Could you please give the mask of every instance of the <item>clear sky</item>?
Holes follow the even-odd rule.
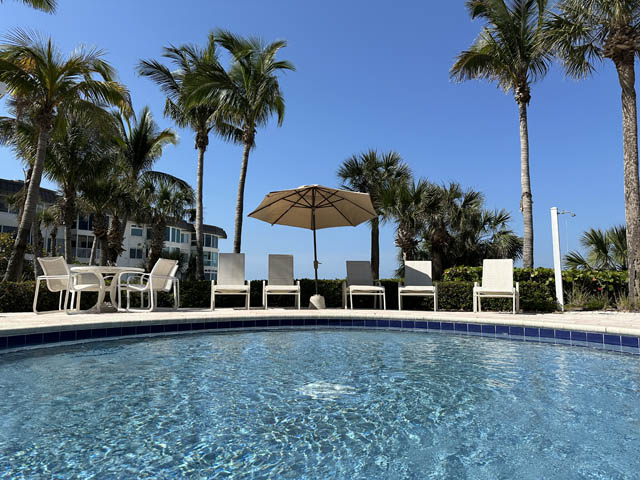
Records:
[[[513,228],[521,235],[518,113],[515,101],[493,85],[479,81],[456,85],[449,80],[448,71],[456,54],[470,45],[482,26],[468,18],[463,0],[440,2],[409,0],[398,2],[366,0],[303,2],[296,0],[246,0],[238,3],[218,0],[118,0],[110,1],[60,0],[57,14],[48,15],[27,8],[19,2],[5,1],[0,6],[0,33],[22,26],[52,36],[65,52],[82,43],[103,48],[125,84],[130,88],[136,110],[148,104],[162,128],[172,126],[162,115],[163,97],[152,81],[137,76],[134,69],[140,58],[158,58],[164,45],[191,42],[203,44],[209,31],[219,27],[241,34],[289,41],[280,56],[293,62],[298,71],[286,74],[280,82],[287,104],[284,124],[279,129],[275,122],[259,131],[249,164],[245,198],[245,213],[249,213],[269,191],[316,183],[338,187],[336,172],[344,158],[370,148],[398,151],[416,174],[435,182],[456,181],[484,192],[489,208],[507,208],[513,215]],[[620,91],[614,69],[608,62],[588,81],[567,80],[556,66],[542,83],[534,85],[529,113],[536,266],[552,266],[549,208],[555,206],[575,212],[577,217],[561,221],[562,248],[577,249],[580,232],[589,227],[607,227],[624,221]],[[232,251],[234,209],[242,148],[212,138],[206,155],[204,200],[205,222],[223,227],[230,238],[220,243],[221,252]],[[296,276],[313,276],[311,231],[267,224],[245,217],[243,240],[248,278],[265,278],[268,253],[294,253]],[[370,236],[367,224],[358,227],[323,230],[318,233],[320,276],[326,278],[345,277],[345,260],[369,259]],[[180,145],[168,148],[155,169],[175,174],[195,184],[196,158],[191,131],[180,130]],[[397,261],[393,240],[394,226],[386,225],[381,232],[381,277],[391,276]],[[22,167],[8,149],[0,148],[0,177],[23,179]]]

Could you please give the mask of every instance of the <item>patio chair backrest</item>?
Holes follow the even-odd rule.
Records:
[[[373,276],[370,261],[346,261],[347,279],[347,285],[360,285],[373,286]]]
[[[150,277],[159,276],[157,277],[175,277],[178,266],[178,261],[176,260],[159,258],[150,273]],[[169,291],[173,286],[173,280],[169,278],[165,278],[157,282],[153,281],[153,290]]]
[[[268,260],[268,285],[294,285],[294,275],[293,264],[294,260],[292,255],[270,254]]]
[[[57,292],[67,290],[69,282],[70,271],[68,266],[64,257],[60,256],[58,257],[38,257],[38,261],[42,269],[45,276],[66,276],[66,279],[47,279],[46,282],[48,289],[53,292]]]
[[[219,267],[217,285],[244,285],[245,279],[245,253],[219,253]]]
[[[513,259],[485,259],[483,263],[482,284],[482,288],[501,292],[511,291],[514,285],[513,278]]]
[[[405,286],[433,286],[432,273],[432,261],[405,261]]]

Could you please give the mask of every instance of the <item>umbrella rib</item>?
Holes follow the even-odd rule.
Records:
[[[267,204],[262,207],[258,208],[249,214],[249,216],[250,216],[263,210],[281,201],[292,201],[288,198],[297,194],[299,195],[299,191],[294,191],[284,197],[274,200],[270,203]],[[297,203],[297,201],[292,203]]]
[[[327,201],[331,203],[329,204],[348,222],[351,226],[355,226],[352,221],[345,216],[340,209],[335,206],[330,200],[326,198],[324,192],[323,192],[318,189],[318,193]]]
[[[325,193],[329,193],[331,196],[335,196],[339,199],[343,201],[345,201],[359,208],[367,213],[376,216],[378,215],[374,212],[369,211],[365,208],[352,201],[347,198],[343,197],[337,192],[331,192],[327,190]],[[334,204],[337,202],[332,202],[331,200],[327,199],[328,202],[335,208]]]
[[[277,224],[278,221],[283,217],[293,208],[298,205],[298,201],[294,202],[291,202],[291,204],[272,224],[272,225]],[[304,200],[307,204],[309,206],[303,207],[309,209],[313,208],[311,204],[309,204],[309,203],[299,191],[294,192],[297,193],[299,197],[299,199]],[[291,200],[286,200],[289,201]]]

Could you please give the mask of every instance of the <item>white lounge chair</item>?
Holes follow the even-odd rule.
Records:
[[[437,284],[434,285],[432,279],[432,261],[405,261],[405,279],[404,284],[399,284],[398,291],[398,309],[402,310],[402,296],[429,296],[433,297],[434,303],[434,311],[437,311]]]
[[[81,294],[84,291],[92,291],[99,292],[103,282],[102,278],[97,275],[89,273],[77,274],[71,273],[64,257],[60,256],[58,257],[38,257],[38,261],[43,271],[43,275],[37,277],[33,305],[33,309],[34,313],[42,313],[37,311],[37,302],[39,294],[40,285],[42,281],[46,281],[47,287],[51,292],[60,292],[58,311],[64,310],[68,314],[70,310],[69,305],[69,293],[71,293],[70,304],[72,310],[79,311],[80,306]]]
[[[519,310],[519,284],[517,281],[514,288],[513,273],[513,260],[509,259],[486,259],[483,261],[482,284],[480,287],[476,281],[473,290],[473,312],[481,312],[481,298],[512,298],[513,304],[513,315]]]
[[[346,261],[347,279],[343,284],[343,299],[344,309],[348,308],[347,296],[353,310],[353,296],[374,296],[375,300],[381,299],[383,307],[386,310],[385,288],[381,286],[379,282],[375,286],[374,283],[370,262],[368,261]]]
[[[263,305],[266,310],[268,307],[268,295],[295,295],[295,306],[300,309],[300,281],[294,282],[293,255],[288,255],[270,254],[268,262],[268,283],[263,281]]]
[[[126,311],[133,311],[130,307],[130,293],[140,293],[141,297],[141,306],[145,311],[154,311],[158,305],[157,296],[158,292],[169,292],[173,291],[174,301],[174,309],[178,310],[179,304],[179,280],[176,276],[178,268],[178,260],[173,260],[160,258],[156,263],[150,273],[144,273],[129,271],[123,271],[118,276],[118,306],[120,311],[122,303],[122,291],[126,292],[127,300]],[[149,308],[144,309],[144,296],[146,292],[149,297]],[[122,281],[124,276],[128,277],[126,283]]]
[[[246,308],[248,311],[250,307],[250,286],[245,279],[245,255],[242,253],[219,253],[219,259],[218,280],[211,283],[211,311],[215,310],[215,295],[244,295]]]

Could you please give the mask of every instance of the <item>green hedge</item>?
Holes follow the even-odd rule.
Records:
[[[472,281],[444,281],[438,283],[439,293],[439,310],[472,311]],[[16,283],[0,282],[0,312],[10,312],[31,311],[35,285],[33,281]],[[524,281],[520,283],[521,307],[524,311],[552,311],[555,307],[554,298],[545,284],[531,281]],[[181,308],[208,308],[210,304],[210,282],[185,281],[181,284]],[[324,296],[328,308],[342,308],[342,279],[334,280],[319,280],[319,293]],[[49,292],[43,282],[39,293],[38,310],[43,311],[58,309],[58,294]],[[416,297],[405,297],[403,301],[403,308],[409,310],[433,310],[432,298]],[[386,291],[387,309],[398,309],[397,296],[398,280],[391,279],[381,281]],[[488,299],[483,301],[483,310],[497,310],[508,311],[512,308],[509,299]],[[245,298],[238,296],[218,296],[215,305],[220,308],[242,306]],[[262,281],[251,281],[250,288],[251,305],[255,307],[262,305]],[[314,294],[314,281],[310,279],[301,279],[302,307],[308,306],[309,298]],[[293,296],[270,296],[269,305],[276,307],[293,306]],[[354,302],[356,308],[373,308],[373,297],[355,297]],[[84,293],[82,297],[82,308],[89,308],[96,300],[96,293]],[[158,299],[161,306],[173,306],[172,295],[162,293]],[[137,305],[137,298],[132,301]]]
[[[621,296],[628,295],[628,273],[624,271],[596,271],[566,270],[562,272],[564,296],[569,295],[575,288],[580,289],[590,295],[598,295],[607,294],[612,301]],[[514,268],[514,280],[521,283],[532,282],[546,287],[551,298],[555,298],[555,279],[553,269],[545,268],[528,269]],[[444,271],[443,281],[452,282],[480,282],[482,275],[482,267],[455,267]],[[521,288],[521,298],[525,297]]]

